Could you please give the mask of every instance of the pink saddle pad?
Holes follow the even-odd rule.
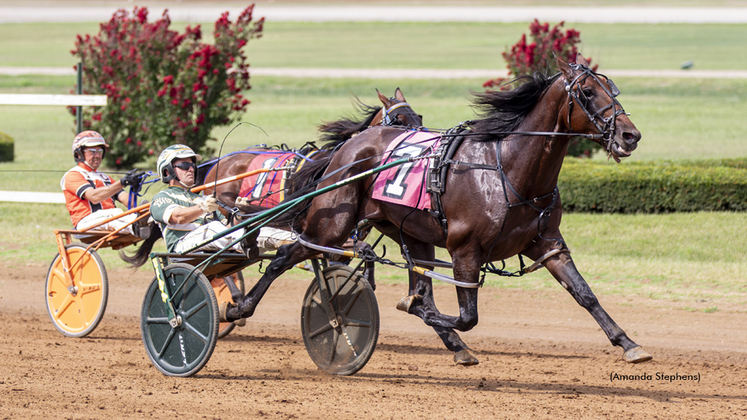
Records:
[[[431,208],[431,201],[430,194],[426,193],[426,187],[425,182],[430,161],[429,159],[422,159],[391,168],[381,172],[374,183],[373,194],[374,199],[415,208],[422,210]],[[408,132],[397,137],[388,145],[383,164],[406,157],[420,155],[428,150],[433,151],[438,148],[440,136],[426,132]]]

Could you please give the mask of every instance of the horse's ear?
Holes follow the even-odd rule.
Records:
[[[391,107],[391,103],[387,97],[379,92],[377,88],[376,90],[378,97],[384,106],[388,108]]]
[[[576,59],[576,64],[589,68],[589,64],[585,58],[579,53],[578,52]]]
[[[406,100],[402,92],[399,87],[398,87],[395,92],[395,97],[398,101],[402,102],[406,102]]]
[[[556,56],[556,61],[560,70],[567,81],[573,80],[574,76],[573,75],[573,70],[568,63],[567,63],[560,58]]]

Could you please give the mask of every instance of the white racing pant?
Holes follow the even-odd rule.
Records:
[[[283,245],[294,243],[296,240],[293,236],[292,232],[270,227],[261,227],[257,240],[257,242],[261,253],[276,249]]]
[[[229,228],[219,221],[213,221],[197,228],[180,239],[173,250],[178,253],[182,253],[195,247],[202,243],[211,239],[216,235]],[[279,246],[295,242],[292,238],[292,233],[279,229],[268,227],[262,227],[257,240],[261,252],[277,249]],[[220,250],[242,237],[245,233],[243,229],[239,229],[234,232],[212,241],[197,249],[202,250]],[[229,249],[241,253],[245,252],[238,242]]]
[[[78,230],[82,230],[90,226],[92,226],[114,216],[124,213],[121,209],[115,208],[96,211],[80,220],[75,228]],[[91,229],[93,231],[114,231],[127,224],[133,221],[137,218],[137,214],[132,213]],[[130,225],[121,230],[120,233],[129,234],[133,234],[132,225]]]

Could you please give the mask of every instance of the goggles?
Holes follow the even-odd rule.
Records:
[[[196,170],[196,166],[194,163],[190,162],[180,162],[176,164],[173,164],[174,167],[182,170],[187,171],[191,168],[195,170]]]

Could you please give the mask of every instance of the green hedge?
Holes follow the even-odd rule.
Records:
[[[12,162],[14,159],[14,139],[8,135],[0,131],[0,162]]]
[[[747,158],[672,162],[624,162],[620,163],[591,161],[566,157],[558,182],[564,210],[576,212],[631,213],[651,213],[705,211],[747,211]]]

